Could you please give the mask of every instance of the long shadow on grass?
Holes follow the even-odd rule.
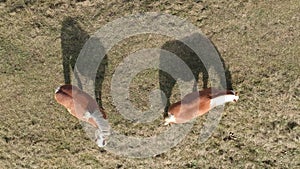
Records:
[[[61,38],[62,56],[62,60],[64,75],[65,84],[71,84],[71,74],[74,70],[76,61],[83,46],[89,37],[88,33],[82,29],[76,20],[76,19],[69,17],[67,17],[63,20],[62,24],[61,33]],[[80,85],[79,83],[79,87],[83,87]],[[77,79],[77,75],[75,75],[76,77]]]
[[[217,76],[222,79],[224,76],[219,75],[223,73],[222,70],[225,70],[225,78],[227,79],[223,79],[226,83],[226,86],[223,86],[223,88],[232,89],[231,76],[229,69],[225,65],[224,59],[221,56],[219,52],[212,42],[207,39],[199,34],[195,35],[195,34],[180,40],[174,40],[166,42],[162,47],[162,49],[166,50],[173,53],[183,61],[189,67],[192,72],[196,82],[193,87],[193,91],[197,91],[197,85],[199,81],[199,74],[202,74],[202,79],[203,88],[207,88],[209,80],[209,74],[204,64],[193,50],[184,43],[182,42],[185,41],[193,42],[196,36],[198,38],[200,37],[201,41],[205,44],[205,43],[210,42],[214,46],[219,57],[222,63],[222,69],[215,66],[221,64],[214,64],[214,62],[210,60],[209,56],[199,56],[204,59],[209,60],[206,64],[209,68],[213,68],[215,71]],[[159,80],[160,88],[164,93],[166,97],[167,101],[164,113],[165,118],[167,115],[167,111],[170,105],[170,98],[172,94],[172,91],[176,83],[177,79],[172,78],[169,74],[161,70],[159,72]],[[189,79],[188,76],[183,77],[179,80],[186,81],[190,81],[193,79]],[[162,63],[168,63],[165,61],[161,61],[161,66],[163,66]],[[199,49],[204,48],[199,43]],[[180,69],[180,67],[177,68]]]
[[[86,31],[82,29],[78,22],[76,18],[67,17],[62,21],[61,36],[62,60],[64,75],[65,84],[71,84],[71,75],[73,72],[77,83],[78,87],[82,89],[85,82],[82,82],[77,72],[78,71],[74,71],[78,57],[86,42],[90,42],[92,44],[86,45],[89,47],[90,51],[85,51],[83,55],[87,54],[88,55],[92,54],[95,58],[90,56],[86,56],[87,60],[79,66],[83,66],[79,69],[77,64],[77,70],[86,77],[90,76],[90,72],[95,70],[89,70],[90,65],[95,63],[93,59],[98,59],[97,52],[101,53],[103,51],[97,51],[102,49],[102,45],[98,43],[100,41],[92,39]],[[94,85],[94,90],[96,98],[100,106],[102,107],[101,96],[101,89],[104,78],[105,70],[107,62],[107,57],[105,56],[98,68],[97,72],[95,81]],[[93,51],[95,53],[89,53]],[[91,47],[94,49],[90,49]]]

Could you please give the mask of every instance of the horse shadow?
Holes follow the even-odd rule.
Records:
[[[162,45],[161,49],[171,52],[181,59],[190,69],[195,79],[192,90],[195,91],[197,90],[197,86],[200,80],[202,80],[203,88],[207,88],[209,84],[209,71],[206,69],[214,69],[216,73],[214,73],[226,82],[226,86],[221,87],[232,90],[232,85],[231,74],[228,67],[226,67],[224,59],[221,56],[215,45],[209,40],[202,35],[198,34],[192,34],[192,35],[179,40],[174,40],[168,41]],[[166,72],[161,69],[159,71],[159,85],[160,89],[164,94],[166,98],[166,105],[164,111],[164,117],[168,117],[167,116],[168,109],[171,104],[170,102],[170,98],[172,94],[172,91],[176,83],[179,79],[176,79],[175,79]],[[197,42],[198,46],[201,51],[201,45],[205,46],[209,43],[211,44],[210,48],[214,48],[216,53],[214,55],[219,57],[221,64],[215,64],[213,60],[217,58],[210,58],[209,54],[206,57],[205,52],[200,52],[201,54],[199,57],[196,53],[195,50],[191,49],[185,42]],[[188,78],[191,76],[185,76],[180,78],[183,81],[190,81],[194,79]],[[199,79],[199,74],[202,74],[202,79]],[[198,41],[193,40],[198,37]],[[166,61],[161,61],[161,63],[166,63]],[[207,51],[206,47],[202,47]],[[222,77],[222,73],[226,75]],[[203,60],[206,61],[204,64]],[[164,66],[163,64],[159,66]],[[220,70],[220,65],[222,66]],[[180,69],[180,67],[177,68]]]
[[[101,89],[104,78],[105,72],[107,65],[107,57],[105,56],[102,60],[97,70],[93,70],[89,70],[90,65],[95,64],[95,59],[98,59],[98,54],[103,54],[103,49],[102,45],[99,40],[96,40],[90,37],[90,36],[80,25],[77,18],[67,17],[62,21],[61,34],[62,61],[63,71],[65,84],[72,84],[72,74],[74,74],[74,78],[73,84],[76,81],[78,87],[83,89],[86,84],[85,83],[80,76],[80,74],[84,76],[91,76],[91,72],[95,72],[96,71],[96,75],[92,75],[96,79],[92,79],[94,84],[94,90],[93,91],[96,97],[96,99],[100,107],[102,107],[101,95],[102,95]],[[85,49],[86,43],[90,42],[88,45],[92,44],[93,49],[84,53],[80,53]],[[83,58],[79,59],[85,61],[82,63],[76,63],[79,56],[86,58],[81,59]],[[93,52],[93,56],[91,58],[89,52]]]

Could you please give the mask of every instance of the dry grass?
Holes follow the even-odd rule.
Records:
[[[0,130],[0,168],[300,168],[300,99],[300,83],[299,79],[300,43],[300,1],[296,0],[284,1],[251,1],[245,0],[223,1],[179,1],[175,3],[166,1],[113,1],[108,3],[98,0],[91,2],[87,1],[47,0],[41,1],[33,0],[5,1],[0,1],[0,88],[1,121]],[[109,22],[126,15],[149,11],[162,12],[185,18],[203,31],[217,47],[231,73],[233,88],[241,92],[239,104],[226,106],[220,125],[209,140],[202,144],[196,142],[204,117],[199,118],[191,133],[180,144],[169,151],[156,157],[144,159],[133,159],[117,156],[99,148],[86,136],[79,122],[68,114],[64,108],[56,103],[53,98],[54,89],[65,82],[66,68],[75,61],[66,64],[64,60],[66,56],[72,58],[76,57],[86,39],[102,26]],[[154,123],[145,127],[128,123],[117,113],[109,95],[110,79],[117,64],[130,53],[146,47],[161,46],[164,42],[161,38],[142,36],[135,39],[128,39],[115,48],[108,54],[107,67],[102,85],[102,105],[108,112],[112,126],[119,130],[128,126],[127,134],[138,135],[151,135],[155,127]],[[149,78],[157,77],[157,72],[149,71],[139,75],[133,82],[131,90],[133,103],[142,109],[146,106],[149,90],[159,87],[156,81],[149,81]],[[138,39],[148,38],[148,43]],[[141,98],[142,102],[136,102],[137,98]]]

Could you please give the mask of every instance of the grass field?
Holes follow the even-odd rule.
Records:
[[[0,143],[0,168],[195,168],[300,168],[300,45],[300,0],[277,1],[245,0],[225,1],[193,0],[172,2],[164,0],[158,1],[115,1],[105,2],[101,0],[90,1],[84,0],[71,1],[63,0],[19,0],[15,1],[0,0],[0,104],[1,108]],[[174,15],[185,19],[196,26],[214,43],[230,72],[232,87],[241,94],[239,103],[226,105],[219,125],[210,138],[200,145],[197,140],[201,126],[206,116],[198,118],[192,130],[183,141],[169,151],[152,158],[136,159],[118,156],[100,148],[88,138],[77,119],[73,117],[60,105],[56,103],[53,97],[55,88],[62,84],[71,82],[72,69],[80,50],[88,38],[96,31],[106,24],[116,19],[133,14],[147,12],[159,12]],[[161,47],[169,40],[158,35],[141,35],[141,36],[129,38],[117,44],[107,55],[102,79],[97,92],[101,92],[101,103],[107,112],[112,127],[128,135],[150,136],[165,129],[155,123],[146,125],[132,124],[122,118],[116,109],[109,94],[111,78],[117,65],[129,54],[144,48]],[[132,103],[141,109],[147,109],[149,91],[159,87],[158,77],[158,71],[150,70],[141,73],[133,79],[130,90]],[[178,99],[178,93],[174,92],[171,97],[171,101]]]

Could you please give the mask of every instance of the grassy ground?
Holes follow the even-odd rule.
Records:
[[[169,2],[165,0],[159,1],[112,1],[108,3],[98,0],[91,2],[83,0],[77,1],[57,0],[49,1],[25,0],[11,1],[1,0],[0,5],[0,104],[1,108],[0,143],[0,168],[300,168],[300,103],[299,96],[300,80],[299,75],[300,51],[299,47],[300,41],[300,0],[278,1],[250,1],[246,0],[226,1],[210,1],[206,0]],[[53,96],[54,89],[59,85],[70,81],[68,75],[69,69],[87,38],[104,25],[109,22],[126,15],[149,11],[166,13],[185,18],[203,31],[217,47],[231,74],[233,88],[240,92],[240,99],[238,104],[226,106],[220,124],[209,140],[202,144],[196,142],[204,117],[199,118],[191,132],[180,144],[169,151],[156,157],[144,159],[132,159],[118,156],[99,148],[87,137],[78,121],[67,113],[65,109],[54,101]],[[129,124],[118,115],[109,95],[111,77],[115,68],[122,59],[132,52],[142,48],[164,45],[164,41],[154,36],[144,35],[135,39],[128,39],[114,47],[107,57],[105,76],[101,86],[101,98],[103,107],[107,110],[111,124],[116,129],[121,129],[127,126],[126,134],[147,136],[154,134],[155,124],[142,127]],[[142,109],[148,106],[147,102],[149,90],[158,87],[158,81],[148,81],[157,76],[157,71],[144,72],[133,80],[131,90],[133,103]],[[141,102],[135,102],[136,98],[140,98]],[[174,92],[174,100],[178,96]],[[147,42],[142,39],[147,38]]]

